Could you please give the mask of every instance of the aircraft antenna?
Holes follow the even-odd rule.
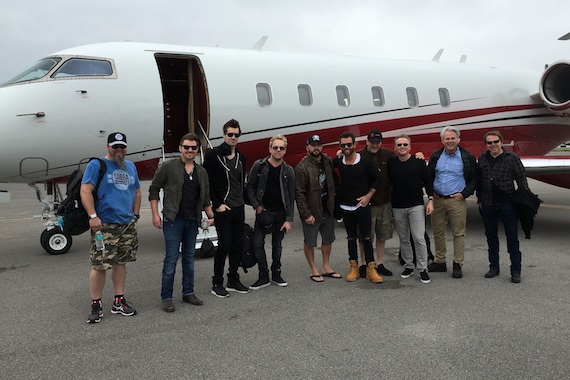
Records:
[[[462,55],[460,59],[460,63],[466,63],[467,57],[467,55]]]
[[[264,45],[268,38],[268,36],[262,36],[257,42],[251,49],[254,50],[258,51],[262,51],[262,49]]]

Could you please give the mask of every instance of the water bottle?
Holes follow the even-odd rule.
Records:
[[[203,218],[201,221],[201,228],[204,230],[208,229],[209,225],[208,223],[208,219],[207,218]]]
[[[96,249],[97,251],[101,251],[104,250],[105,247],[103,239],[103,235],[101,231],[100,230],[95,233],[95,241]]]

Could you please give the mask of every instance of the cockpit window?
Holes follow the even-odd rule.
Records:
[[[112,75],[112,67],[109,61],[80,58],[72,58],[63,63],[52,76],[52,78],[72,77],[83,76],[108,76]]]
[[[43,59],[39,61],[30,68],[8,81],[2,84],[2,86],[9,85],[22,82],[26,82],[35,80],[39,79],[48,74],[51,69],[62,60],[60,57],[49,57]]]

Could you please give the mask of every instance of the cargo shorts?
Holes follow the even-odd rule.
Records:
[[[90,260],[93,269],[104,271],[111,269],[118,264],[125,264],[128,262],[136,261],[136,255],[138,247],[138,238],[136,226],[136,222],[134,220],[127,224],[118,224],[114,223],[104,224],[102,231],[105,248],[101,251],[97,251],[95,246],[94,231],[91,231],[91,237]]]

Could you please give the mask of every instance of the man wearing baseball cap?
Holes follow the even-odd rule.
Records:
[[[389,181],[388,179],[387,162],[390,157],[395,157],[396,155],[392,150],[381,147],[383,138],[381,131],[374,129],[368,132],[366,146],[358,152],[363,156],[371,159],[380,171],[381,181],[380,188],[374,194],[371,199],[371,205],[372,223],[371,227],[374,232],[371,237],[374,242],[374,235],[376,235],[376,258],[377,270],[380,275],[389,276],[394,274],[384,266],[383,261],[385,246],[385,241],[392,238],[394,226],[393,222]],[[366,265],[361,265],[359,269],[361,278],[366,276]],[[364,253],[362,243],[359,246],[361,262],[364,262]]]
[[[301,218],[304,237],[304,252],[311,270],[310,279],[315,282],[324,282],[324,277],[335,278],[343,278],[330,267],[330,258],[332,243],[335,239],[334,228],[335,187],[336,183],[331,158],[322,152],[323,144],[320,136],[315,134],[309,137],[306,144],[307,154],[295,168],[295,197],[300,218]],[[319,232],[321,236],[322,272],[320,272],[315,262],[314,249],[317,245],[317,241]]]
[[[99,323],[103,317],[102,304],[101,300],[106,277],[106,271],[111,269],[113,286],[115,295],[112,304],[111,313],[126,316],[136,315],[136,310],[126,302],[124,295],[126,276],[126,263],[135,261],[138,245],[136,222],[139,217],[141,198],[139,178],[134,164],[125,159],[127,150],[127,139],[124,133],[114,132],[109,135],[107,141],[107,153],[101,160],[105,163],[106,171],[95,194],[93,192],[99,177],[99,171],[102,164],[99,160],[91,160],[85,170],[80,191],[82,204],[90,218],[89,223],[91,230],[91,241],[90,258],[92,267],[89,280],[91,299],[91,312],[87,319],[87,323]],[[95,240],[96,231],[102,231],[104,247],[98,249]]]

